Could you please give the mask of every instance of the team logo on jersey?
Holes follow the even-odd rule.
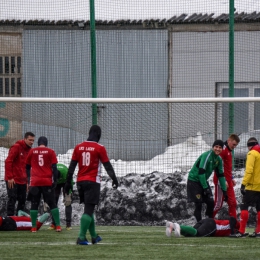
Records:
[[[197,199],[201,199],[201,194],[197,194],[196,197]]]

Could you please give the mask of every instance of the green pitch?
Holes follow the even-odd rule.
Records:
[[[28,231],[0,232],[0,259],[35,259],[90,259],[94,260],[109,259],[188,259],[197,260],[208,259],[260,259],[260,239],[254,238],[242,238],[238,239],[224,238],[177,238],[173,237],[169,238],[165,236],[165,227],[151,227],[97,226],[97,232],[103,239],[98,245],[80,246],[75,244],[79,229],[79,227],[73,227],[73,230],[68,231],[64,229],[60,234],[52,230],[47,230],[47,226],[43,226],[40,231],[36,233],[32,233]],[[246,231],[252,232],[252,228]]]

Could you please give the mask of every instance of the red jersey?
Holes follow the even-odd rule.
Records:
[[[0,231],[4,230],[5,231],[18,231],[31,230],[32,226],[31,218],[26,216],[9,216],[9,217],[2,218],[4,217],[0,217]],[[5,220],[9,219],[7,218],[11,219],[10,218],[15,222],[16,226],[16,227],[13,225],[9,225]],[[42,223],[37,220],[36,224],[37,226],[37,230],[39,230],[43,223]]]
[[[227,182],[231,182],[232,180],[232,152],[228,147],[226,141],[225,144],[221,153],[220,154],[221,157],[223,161],[224,175]],[[215,172],[214,174],[213,181],[215,185],[218,183],[218,179]]]
[[[25,161],[29,152],[31,149],[25,142],[24,140],[18,140],[9,150],[9,152],[7,157],[5,161],[5,181],[9,180],[14,179],[15,183],[20,184],[27,184],[27,178]]]
[[[216,231],[214,235],[214,236],[221,237],[229,236],[231,233],[230,224],[229,220],[220,220],[214,219],[214,220],[216,223]],[[240,224],[240,223],[241,222],[237,221],[235,229],[238,230],[239,230]]]
[[[51,149],[47,147],[41,146],[34,148],[30,151],[26,160],[26,164],[31,165],[31,171],[30,186],[51,186],[53,181],[52,180],[52,164],[56,164],[58,163],[57,158],[55,152]]]
[[[74,149],[74,151],[72,155],[72,160],[77,161],[78,163],[78,169],[79,167],[77,178],[77,182],[82,181],[90,181],[100,183],[101,169],[101,163],[105,163],[109,161],[105,147],[102,145],[92,141],[86,141],[77,145]]]

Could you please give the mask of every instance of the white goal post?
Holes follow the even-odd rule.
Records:
[[[28,97],[24,98],[6,97],[0,97],[0,102],[15,102],[46,103],[219,103],[225,103],[248,102],[260,102],[260,97],[232,97],[226,98],[228,97],[202,98],[42,98]]]
[[[36,135],[36,139],[43,135],[49,139],[49,147],[55,150],[59,160],[68,165],[71,158],[71,153],[75,145],[87,139],[89,129],[92,123],[92,104],[97,104],[97,122],[102,128],[101,143],[106,146],[110,158],[119,176],[131,173],[150,173],[154,171],[166,172],[187,171],[195,161],[197,156],[206,149],[210,149],[213,142],[216,138],[225,140],[228,136],[229,112],[229,103],[234,104],[234,124],[235,133],[242,134],[243,140],[235,150],[244,157],[245,139],[250,135],[260,137],[260,123],[258,119],[260,112],[260,97],[239,97],[229,98],[225,97],[211,98],[72,98],[0,97],[0,147],[4,151],[0,157],[0,170],[4,174],[4,163],[9,147],[18,140],[23,138],[24,132],[31,131]],[[136,166],[141,163],[142,167]]]

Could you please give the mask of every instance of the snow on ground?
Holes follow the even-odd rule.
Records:
[[[157,155],[153,159],[145,161],[133,161],[129,162],[120,160],[111,160],[119,180],[120,186],[116,191],[112,187],[112,182],[105,172],[101,185],[101,190],[100,203],[96,211],[96,219],[98,224],[103,225],[164,225],[165,219],[172,220],[191,225],[196,223],[193,215],[193,205],[187,202],[186,189],[187,178],[188,172],[199,155],[203,152],[212,148],[204,142],[199,132],[196,137],[190,137],[183,143],[168,147],[163,154]],[[72,205],[73,209],[73,225],[79,225],[81,216],[83,213],[83,205],[80,204],[77,196],[76,185],[74,185],[74,201]],[[6,215],[6,206],[7,196],[4,182],[0,182],[0,215]],[[239,203],[241,200],[240,187],[242,178],[244,173],[244,169],[240,169],[234,173],[237,184],[235,188],[236,196]],[[0,148],[0,166],[1,178],[3,181],[4,167],[4,161],[8,153],[8,149],[4,148]],[[66,154],[58,155],[59,162],[68,165],[73,151],[71,148]],[[60,215],[62,224],[65,224],[65,208],[62,202],[62,195],[59,202]],[[223,218],[227,217],[227,211],[225,206],[218,217]],[[255,213],[252,213],[250,219],[249,223],[253,224],[255,220]],[[212,177],[208,180],[213,189]],[[30,203],[27,206],[29,212]],[[240,212],[238,206],[238,217]]]
[[[118,177],[119,176],[124,176],[130,173],[143,174],[149,174],[156,171],[165,173],[186,172],[190,169],[200,154],[212,148],[202,139],[201,133],[199,133],[194,137],[190,137],[184,142],[173,146],[167,147],[164,153],[156,156],[150,160],[144,161],[126,161],[110,159],[113,166]],[[3,180],[4,176],[4,161],[8,154],[8,149],[1,147],[0,150],[0,179]],[[59,154],[57,157],[59,163],[62,163],[68,166],[74,149],[69,149],[66,154]],[[104,168],[102,168],[102,175],[106,175]]]

